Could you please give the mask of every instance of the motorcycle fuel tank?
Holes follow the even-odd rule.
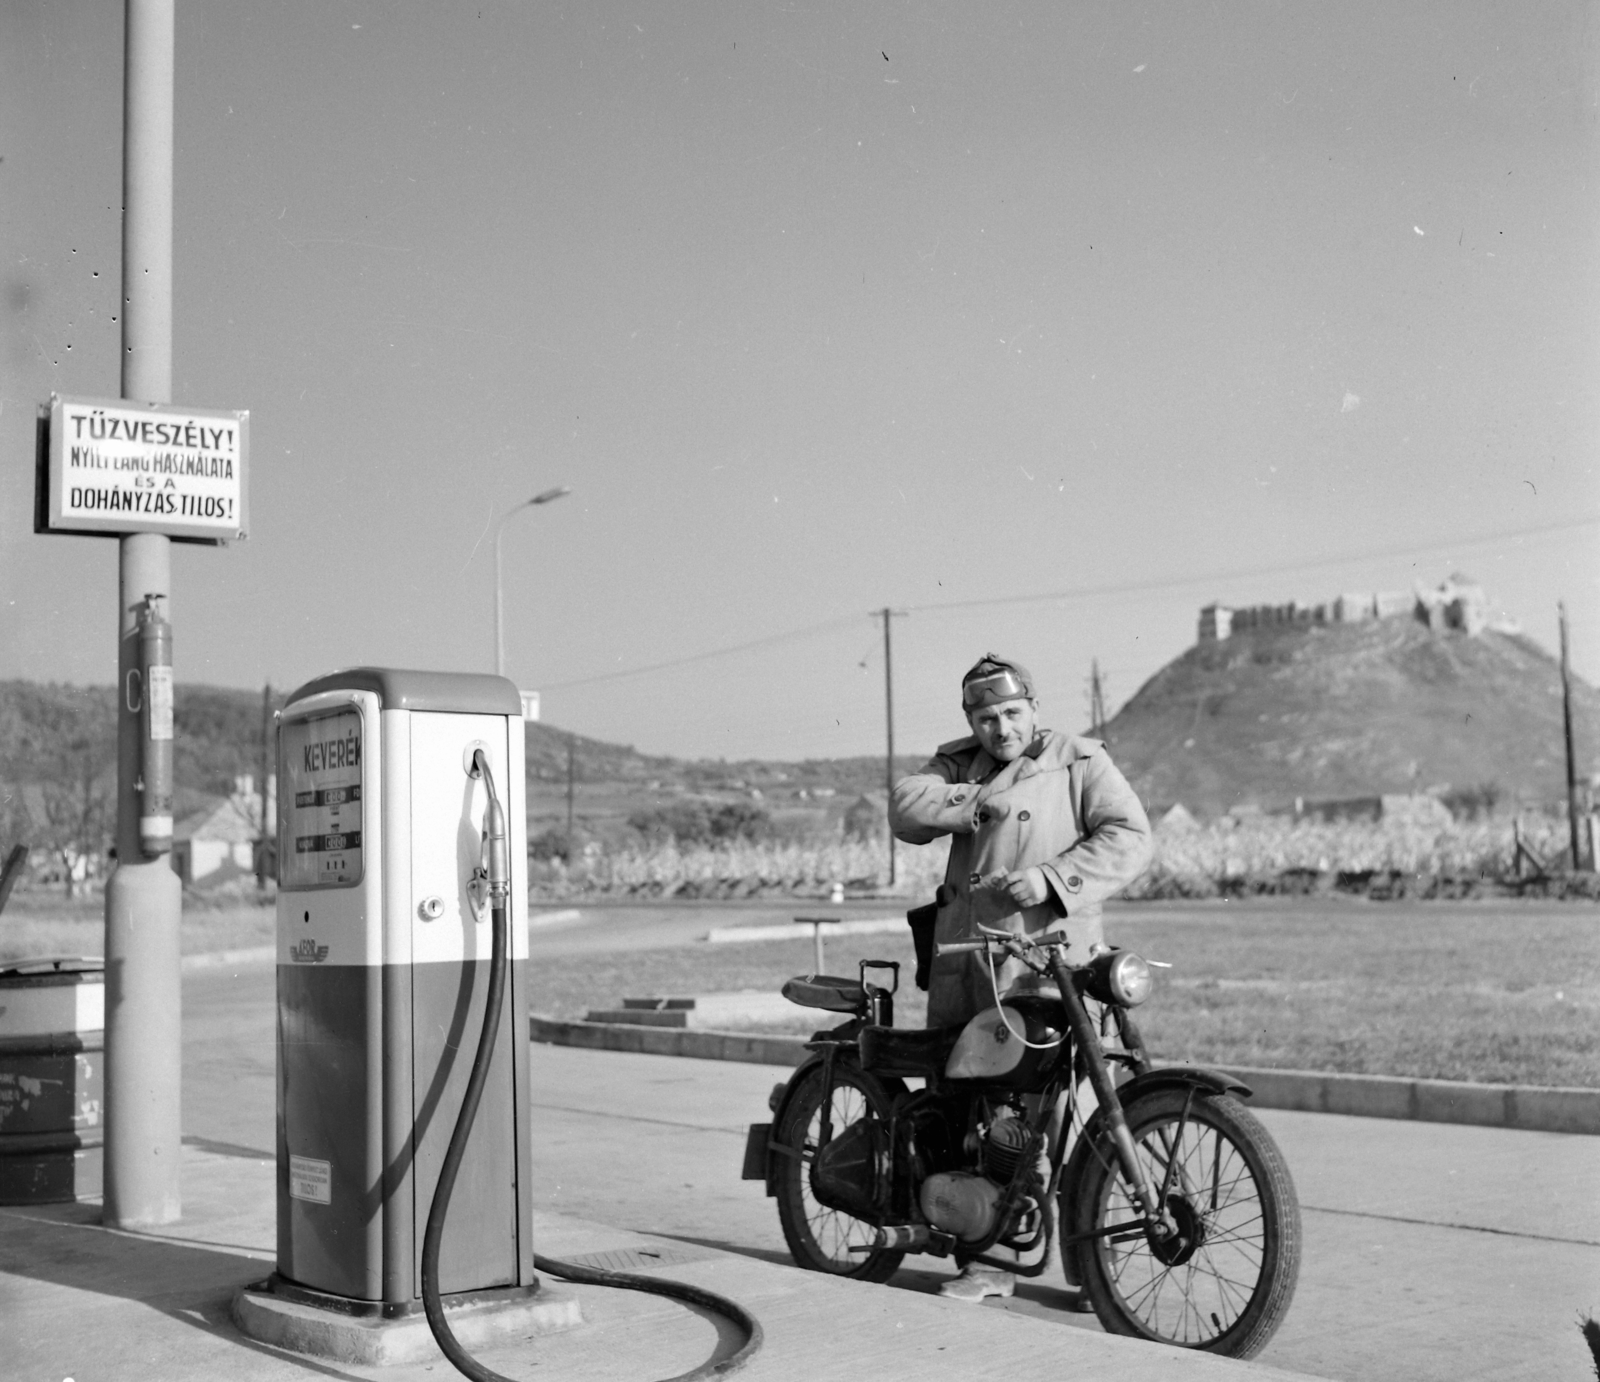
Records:
[[[1026,1088],[1045,1067],[1053,1063],[1061,1044],[1061,1035],[1010,1002],[990,1009],[971,1019],[959,1036],[946,1064],[944,1075],[950,1079],[981,1080],[1007,1088]]]

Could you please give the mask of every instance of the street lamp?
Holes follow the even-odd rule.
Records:
[[[502,514],[496,524],[494,536],[495,568],[495,606],[496,674],[504,676],[504,652],[501,533],[507,519],[523,509],[552,502],[571,493],[570,486],[557,486],[536,495]]]

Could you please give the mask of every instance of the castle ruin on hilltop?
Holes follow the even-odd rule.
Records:
[[[1413,591],[1344,594],[1327,603],[1306,606],[1294,602],[1237,607],[1214,602],[1200,609],[1198,642],[1224,641],[1234,634],[1260,628],[1360,623],[1380,619],[1413,618],[1435,630],[1454,630],[1474,637],[1489,626],[1486,598],[1481,585],[1457,573],[1432,590],[1417,586]]]

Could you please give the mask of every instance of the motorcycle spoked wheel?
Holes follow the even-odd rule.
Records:
[[[1142,1229],[1076,1245],[1079,1276],[1106,1331],[1237,1358],[1251,1358],[1266,1345],[1287,1311],[1297,1280],[1302,1240],[1298,1198],[1280,1151],[1260,1122],[1233,1097],[1168,1089],[1138,1097],[1124,1109],[1131,1135],[1151,1185],[1160,1190],[1172,1160],[1176,1163],[1166,1202],[1180,1230],[1176,1239],[1155,1243]],[[1108,1137],[1103,1137],[1084,1170],[1074,1206],[1063,1205],[1063,1218],[1078,1233],[1142,1217]]]
[[[885,1282],[902,1263],[904,1252],[881,1249],[850,1253],[849,1247],[870,1244],[876,1238],[875,1226],[819,1202],[812,1191],[811,1174],[820,1135],[824,1077],[820,1065],[805,1073],[785,1106],[773,1137],[784,1146],[801,1148],[800,1158],[779,1157],[776,1196],[781,1227],[794,1260],[802,1268],[868,1282]],[[842,1064],[834,1067],[831,1114],[832,1134],[836,1137],[851,1125],[869,1116],[887,1121],[891,1095],[875,1077]]]

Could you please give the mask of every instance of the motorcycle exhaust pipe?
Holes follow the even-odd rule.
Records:
[[[956,1241],[954,1235],[932,1229],[926,1224],[884,1225],[876,1228],[874,1241],[867,1244],[849,1245],[847,1252],[863,1254],[884,1249],[915,1252],[929,1252],[938,1256],[948,1255]]]

